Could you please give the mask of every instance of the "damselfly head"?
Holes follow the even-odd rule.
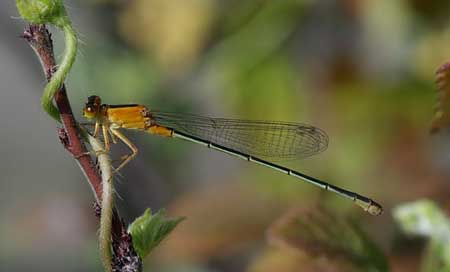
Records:
[[[94,95],[89,97],[88,98],[88,99],[83,110],[83,116],[88,119],[95,119],[100,111],[101,105],[101,98],[98,96]]]

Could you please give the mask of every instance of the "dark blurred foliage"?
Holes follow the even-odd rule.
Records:
[[[83,44],[68,86],[74,109],[80,110],[87,95],[98,94],[109,104],[140,103],[155,109],[202,114],[210,116],[250,119],[269,119],[308,123],[324,129],[331,139],[328,151],[308,160],[286,162],[282,164],[371,197],[383,204],[386,213],[379,217],[371,217],[345,200],[271,171],[192,144],[127,132],[140,150],[138,157],[117,178],[118,204],[122,214],[131,221],[149,206],[153,211],[165,206],[171,215],[187,217],[145,262],[148,271],[383,271],[386,261],[391,271],[420,271],[421,259],[426,243],[417,238],[404,236],[391,216],[391,208],[404,202],[424,198],[432,199],[445,211],[449,211],[450,139],[444,121],[440,132],[432,136],[428,134],[437,99],[435,70],[450,59],[449,1],[333,0],[293,0],[279,1],[257,0],[232,1],[206,0],[172,1],[152,0],[74,0],[67,3]],[[282,244],[268,245],[264,235],[270,225],[269,242],[273,242],[274,232],[285,218],[296,218]],[[38,64],[32,61],[28,73],[40,73]],[[125,149],[116,145],[113,156],[118,158]],[[307,208],[320,201],[327,209]],[[11,226],[21,225],[21,219],[13,218]],[[33,178],[47,180],[48,172]],[[90,251],[95,256],[95,236]],[[70,188],[85,186],[77,182]],[[100,266],[89,258],[98,271]],[[289,211],[293,206],[304,209]],[[30,213],[39,214],[35,207]],[[86,212],[85,221],[92,215]],[[9,224],[3,228],[10,232]]]
[[[346,267],[339,267],[336,263],[334,266],[340,271],[387,271],[388,268],[385,257],[381,251],[353,219],[336,215],[334,211],[330,211],[323,208],[307,210],[294,209],[275,222],[268,232],[268,239],[269,243],[282,248],[296,250],[313,258],[324,258],[331,262],[336,262],[340,264],[347,263]]]

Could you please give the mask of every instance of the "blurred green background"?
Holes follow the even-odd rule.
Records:
[[[306,160],[282,162],[287,166],[378,200],[387,210],[381,217],[371,217],[347,201],[281,174],[193,144],[129,132],[129,136],[141,150],[138,157],[124,169],[117,179],[117,204],[122,214],[129,222],[149,207],[153,209],[166,208],[171,215],[188,217],[145,262],[145,271],[251,271],[353,271],[332,254],[323,254],[328,246],[314,255],[308,243],[286,248],[270,241],[274,231],[266,231],[290,211],[300,209],[299,216],[303,218],[325,209],[338,218],[352,220],[383,253],[392,271],[424,271],[422,256],[427,249],[426,239],[405,236],[392,216],[391,209],[403,203],[428,197],[447,213],[450,207],[450,139],[447,132],[432,136],[428,133],[436,102],[435,70],[450,58],[450,5],[449,1],[331,0],[236,1],[204,0],[173,1],[153,0],[65,0],[81,41],[78,57],[67,84],[72,105],[81,121],[81,109],[88,95],[97,94],[108,104],[141,103],[153,109],[243,119],[268,119],[307,123],[323,128],[331,139],[326,152]],[[78,167],[59,142],[54,122],[41,110],[39,100],[45,82],[39,62],[24,40],[18,38],[27,24],[19,18],[13,1],[1,1],[0,6],[0,206],[0,271],[101,271],[97,247],[97,221],[91,207],[93,196]],[[63,45],[61,32],[51,29],[59,53]],[[115,145],[114,156],[118,158],[125,148]]]

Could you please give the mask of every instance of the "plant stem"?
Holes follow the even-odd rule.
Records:
[[[111,162],[108,153],[104,151],[104,145],[96,138],[87,133],[83,133],[88,140],[90,145],[97,155],[97,158],[102,178],[102,196],[100,220],[99,241],[99,245],[101,260],[105,271],[110,272],[112,271],[111,236],[114,199],[113,176]]]
[[[57,121],[61,123],[60,115],[58,110],[53,103],[53,99],[57,91],[61,88],[64,83],[65,79],[73,64],[74,63],[77,51],[77,44],[78,42],[75,30],[73,28],[69,21],[61,26],[64,33],[65,39],[65,49],[63,58],[59,66],[52,76],[45,88],[41,99],[41,103],[45,111],[53,118]]]
[[[55,96],[55,101],[59,112],[60,118],[64,127],[57,130],[61,141],[66,150],[73,156],[83,172],[93,191],[97,203],[103,203],[103,186],[102,179],[82,139],[78,124],[74,117],[66,91],[65,85],[62,82]],[[139,258],[135,258],[136,254],[133,247],[131,237],[126,231],[125,226],[116,209],[112,208],[112,244],[114,252],[113,264],[114,266],[113,271],[125,271],[129,272],[140,271],[142,262]],[[55,70],[56,66],[53,49],[53,45],[50,34],[44,25],[31,24],[24,32],[22,37],[26,39],[29,44],[36,53],[41,63],[47,79],[50,81]],[[134,267],[123,265],[128,263],[123,260],[136,260]]]

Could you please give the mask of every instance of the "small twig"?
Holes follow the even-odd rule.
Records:
[[[73,155],[86,177],[94,193],[97,203],[102,203],[102,197],[103,193],[101,177],[95,166],[81,137],[78,125],[73,115],[66,91],[65,85],[62,86],[55,96],[55,100],[64,128],[58,131],[61,141],[66,149]],[[112,214],[112,219],[113,261],[112,271],[141,271],[141,259],[135,260],[136,253],[132,245],[131,238],[127,233],[125,227],[116,210],[117,209],[113,209]],[[56,70],[56,66],[51,35],[44,25],[40,25],[32,24],[24,31],[23,36],[34,50],[39,58],[43,67],[47,80],[51,79],[53,74]],[[128,262],[123,262],[123,260],[130,260],[132,259],[136,261],[130,266]]]
[[[66,149],[72,154],[79,164],[87,178],[94,192],[96,198],[98,202],[101,202],[102,196],[102,184],[101,177],[98,172],[79,133],[78,126],[73,114],[66,92],[65,84],[57,93],[55,98],[57,106],[60,112],[61,118],[64,128],[64,132],[60,131],[59,133],[60,137],[64,134],[65,138],[63,142]],[[44,25],[37,25],[31,24],[21,37],[24,37],[37,54],[43,67],[47,81],[51,78],[56,66],[51,35]]]

